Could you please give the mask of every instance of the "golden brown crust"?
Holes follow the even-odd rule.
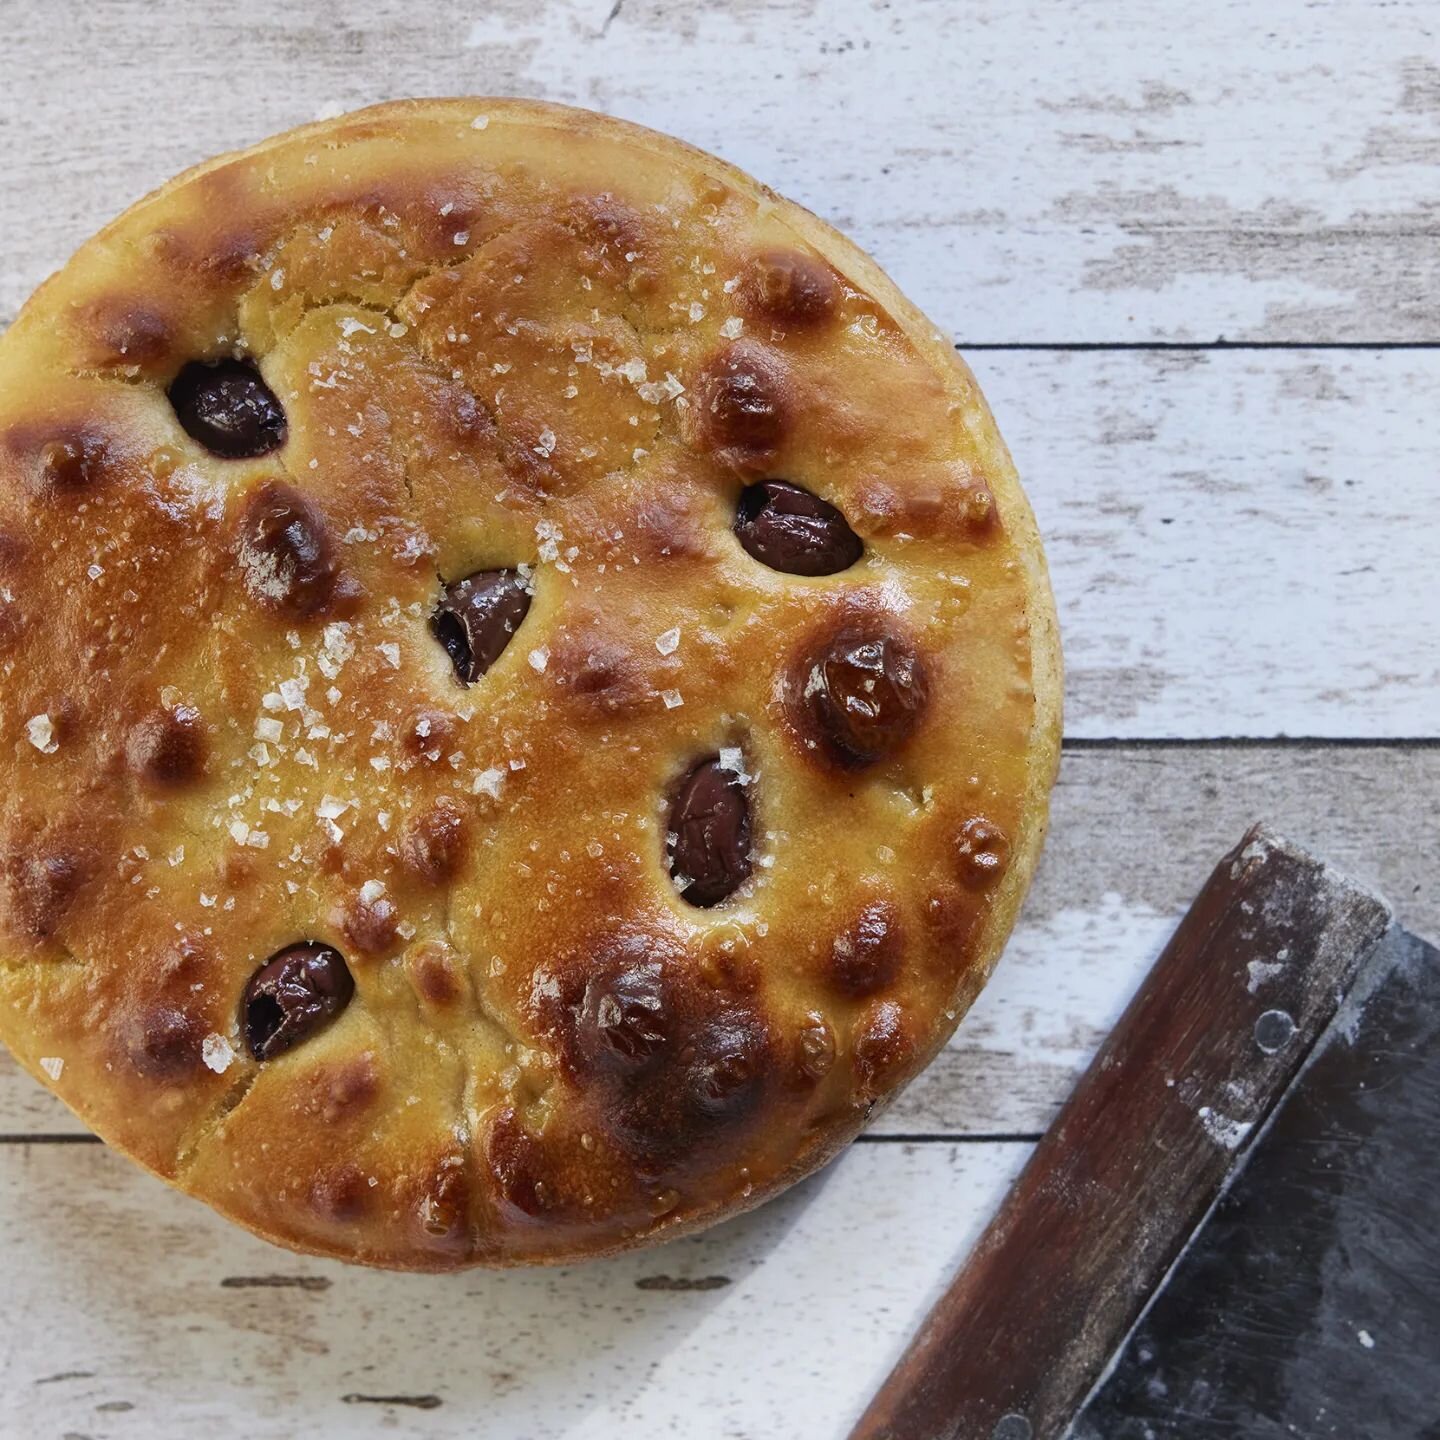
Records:
[[[1035,868],[1059,748],[1059,649],[1039,538],[1010,461],[970,371],[870,260],[825,225],[709,155],[609,118],[525,101],[457,100],[396,103],[299,130],[191,170],[126,212],[35,294],[0,347],[0,1037],[108,1141],[262,1236],[299,1248],[402,1269],[560,1261],[669,1237],[758,1202],[826,1160],[937,1051],[990,973]],[[697,762],[718,753],[747,774],[753,873],[709,909],[685,902],[666,870],[667,807]],[[865,547],[851,568],[811,579],[766,568],[730,532],[742,488],[758,478],[788,478],[838,507]],[[303,941],[341,952],[355,993],[292,1049],[254,1059],[240,997],[268,959]],[[282,409],[266,452],[227,460],[196,442],[166,395],[187,363],[224,357],[253,361]],[[487,674],[463,688],[430,623],[445,583],[517,565],[533,576],[529,611]],[[865,725],[814,689],[816,668],[862,695],[882,641],[890,718]]]

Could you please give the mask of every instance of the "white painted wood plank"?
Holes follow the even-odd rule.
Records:
[[[132,0],[10,7],[0,63],[0,199],[9,223],[0,273],[0,324],[78,241],[183,164],[329,110],[408,93],[528,93],[611,109],[724,154],[851,231],[942,324],[971,343],[1231,338],[1366,342],[1440,339],[1439,68],[1429,0],[1360,3],[1127,0],[1096,7],[779,0],[708,6],[626,0],[607,26],[612,1],[319,5],[257,0],[242,13],[211,0],[177,11]],[[1025,1146],[870,1145],[761,1213],[661,1251],[572,1271],[440,1281],[369,1274],[287,1256],[241,1234],[98,1147],[0,1145],[0,1225],[13,1323],[0,1331],[0,1434],[522,1436],[840,1434],[1022,1162]],[[1434,443],[1440,379],[1430,355],[983,356],[974,357],[1048,533],[1071,665],[1070,732],[1084,736],[1437,733]],[[1440,931],[1431,849],[1440,757],[1434,749],[1081,750],[1067,753],[1051,847],[1011,953],[954,1044],[876,1130],[990,1133],[1042,1128],[1220,849],[1260,813],[1387,889],[1416,928]],[[76,1129],[7,1059],[0,1061],[0,1132]],[[274,1275],[330,1282],[317,1288],[224,1287],[222,1279]],[[435,1395],[436,1409],[344,1402],[343,1395]],[[701,1291],[636,1288],[660,1275],[731,1282]]]
[[[994,1133],[1039,1131],[1046,1128],[1217,861],[1251,823],[1261,819],[1388,897],[1402,922],[1427,936],[1440,936],[1440,890],[1436,884],[1436,806],[1440,799],[1440,748],[1222,747],[1193,749],[1067,750],[1054,798],[1050,839],[1020,924],[994,976],[950,1044],[876,1128],[896,1133]]]
[[[0,1241],[11,1321],[0,1333],[0,1433],[13,1437],[70,1434],[121,1440],[203,1435],[212,1440],[289,1440],[293,1437],[504,1437],[508,1440],[606,1440],[621,1434],[713,1440],[840,1436],[857,1415],[951,1268],[974,1240],[1028,1154],[1025,1145],[862,1146],[766,1209],[656,1252],[555,1271],[451,1277],[396,1276],[284,1255],[149,1182],[118,1157],[96,1147],[0,1147]],[[356,1396],[407,1397],[428,1406],[375,1403]]]
[[[1044,1129],[1215,862],[1252,821],[1263,818],[1386,894],[1416,931],[1440,936],[1440,893],[1434,885],[1434,808],[1440,792],[1440,748],[1263,747],[1200,749],[1067,750],[1055,796],[1051,837],[1025,913],[994,978],[946,1051],[873,1125],[873,1134],[976,1135],[1037,1132]],[[4,1056],[0,1060],[0,1134],[83,1133],[69,1112]]]
[[[1433,640],[1440,609],[1440,459],[1434,417],[1440,414],[1440,351],[1284,352],[983,353],[972,358],[1036,507],[1057,593],[1067,673],[1066,734],[1083,737],[1342,736],[1440,736],[1440,649]]]
[[[98,224],[185,165],[326,112],[409,94],[521,93],[602,108],[680,135],[735,161],[855,234],[935,318],[966,342],[1242,338],[1367,341],[1440,339],[1440,211],[1433,171],[1440,154],[1440,75],[1432,0],[1212,0],[1112,0],[1104,6],[1056,6],[1040,0],[908,0],[903,6],[846,0],[749,0],[731,5],[622,0],[537,0],[317,3],[203,0],[177,11],[142,0],[7,6],[1,72],[0,208],[8,219],[0,283],[0,318]]]
[[[984,353],[971,357],[1035,504],[1051,565],[1066,661],[1066,734],[1082,738],[1255,736],[1440,737],[1440,650],[1432,638],[1440,606],[1440,459],[1433,416],[1440,414],[1439,350]]]

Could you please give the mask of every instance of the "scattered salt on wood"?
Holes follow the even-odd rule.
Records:
[[[1202,1106],[1197,1113],[1206,1134],[1218,1144],[1229,1150],[1236,1150],[1252,1128],[1252,1123],[1232,1119],[1208,1106]]]

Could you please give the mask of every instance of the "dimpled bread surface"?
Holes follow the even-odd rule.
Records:
[[[599,115],[513,100],[396,103],[298,130],[188,172],[129,210],[42,286],[0,344],[0,1033],[16,1057],[111,1144],[234,1220],[283,1245],[373,1264],[422,1270],[567,1260],[670,1237],[755,1204],[824,1162],[937,1052],[990,973],[1034,870],[1059,748],[1059,659],[1052,604],[1033,518],[977,386],[950,346],[849,241],[727,165],[668,138]],[[486,670],[442,620],[460,581],[499,572],[513,602]],[[818,518],[738,518],[781,495]]]

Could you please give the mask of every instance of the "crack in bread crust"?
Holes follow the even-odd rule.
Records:
[[[110,1142],[257,1233],[292,1247],[400,1269],[559,1262],[682,1234],[758,1202],[825,1162],[936,1053],[991,972],[1035,868],[1058,753],[1060,680],[1054,615],[1035,523],[973,376],[869,259],[820,222],[714,158],[622,122],[525,101],[409,101],[295,131],[182,175],[111,224],[35,296],[0,342],[0,1034],[63,1098]],[[685,903],[670,873],[666,837],[678,785],[710,756],[742,773],[752,839],[742,884],[708,908]],[[834,574],[782,574],[743,550],[730,528],[743,490],[765,478],[787,480],[837,509],[864,545],[860,560]],[[262,964],[301,941],[340,952],[355,994],[294,1047],[258,1063],[246,1052],[241,995]],[[245,357],[284,413],[283,444],[222,460],[180,423],[166,390],[187,361]],[[494,568],[526,575],[531,604],[487,672],[464,687],[428,623],[445,585]]]

